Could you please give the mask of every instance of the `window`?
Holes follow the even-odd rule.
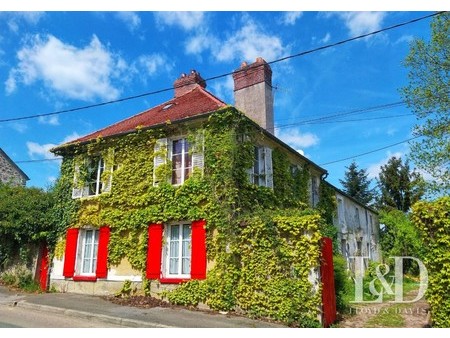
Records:
[[[172,184],[179,185],[183,183],[189,177],[192,172],[192,154],[189,153],[189,144],[186,138],[175,140],[172,141],[171,161],[172,159]]]
[[[343,199],[339,198],[337,199],[338,205],[338,215],[339,225],[345,225],[345,214],[344,203]]]
[[[76,165],[75,168],[74,187],[72,191],[72,198],[79,198],[83,197],[96,196],[102,193],[110,191],[112,178],[113,166],[110,167],[110,169],[106,169],[105,160],[100,156],[93,156],[95,157],[88,158],[85,162],[85,167],[84,186],[79,186],[78,182],[81,174],[80,166]],[[111,174],[104,177],[105,170],[109,170]]]
[[[88,160],[87,171],[87,180],[88,192],[88,196],[94,196],[100,194],[102,191],[102,184],[101,177],[103,173],[104,169],[104,161],[101,157],[97,156],[92,158]]]
[[[311,204],[314,208],[316,206],[319,201],[319,188],[318,181],[317,177],[312,176],[311,179]]]
[[[154,186],[158,186],[161,181],[167,181],[174,185],[182,185],[192,174],[194,168],[198,168],[202,170],[204,165],[204,160],[203,155],[204,151],[203,146],[203,134],[200,132],[196,134],[194,145],[188,142],[187,138],[176,138],[170,139],[166,138],[158,139],[155,144],[154,151],[154,163],[153,182]],[[166,171],[157,169],[166,164],[168,159],[170,160],[171,164],[170,173],[170,177],[166,177]]]
[[[188,279],[206,279],[206,221],[202,220],[191,222],[181,222],[166,224],[150,224],[148,230],[148,246],[146,275],[147,279],[159,280],[162,283],[179,283]]]
[[[67,231],[63,273],[64,276],[69,278],[71,277],[75,280],[94,280],[107,277],[107,265],[108,245],[110,233],[110,228],[105,226],[98,229],[94,229],[88,228],[84,229],[72,228]]]
[[[80,275],[94,275],[96,267],[98,250],[99,231],[92,229],[90,230],[84,230],[80,231],[79,241],[80,249],[78,251],[79,255],[77,260],[78,270]]]
[[[250,183],[260,186],[268,187],[269,188],[273,188],[273,180],[272,157],[272,149],[265,147],[254,147],[254,162],[253,166],[249,171],[249,177]]]
[[[357,207],[355,207],[355,224],[356,228],[360,229],[361,227],[360,221],[359,208]]]
[[[191,263],[191,224],[171,224],[166,226],[165,231],[166,235],[165,236],[164,261],[163,275],[168,278],[175,277],[183,277],[188,278],[190,277]]]

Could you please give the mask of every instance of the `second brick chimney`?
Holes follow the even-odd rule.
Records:
[[[174,82],[175,97],[178,97],[183,95],[190,91],[197,86],[202,86],[200,87],[206,88],[206,84],[205,80],[201,77],[200,73],[195,70],[192,70],[190,74],[188,74],[182,73],[180,77]]]
[[[249,65],[245,61],[241,64],[240,68],[233,72],[235,107],[241,111],[273,135],[274,131],[273,96],[272,89],[272,72],[268,63],[259,56],[255,62]]]

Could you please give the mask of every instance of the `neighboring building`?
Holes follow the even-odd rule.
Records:
[[[182,75],[174,84],[174,98],[146,111],[78,139],[51,149],[55,154],[63,156],[62,177],[73,182],[71,190],[70,213],[77,205],[78,213],[69,226],[66,237],[54,259],[50,277],[51,283],[62,291],[97,294],[115,293],[126,280],[139,283],[146,279],[154,281],[151,285],[152,291],[157,292],[191,279],[205,279],[215,262],[209,259],[207,225],[212,216],[208,213],[214,202],[201,195],[210,180],[217,180],[222,168],[224,173],[223,186],[229,185],[237,204],[241,197],[255,196],[254,204],[261,204],[270,209],[270,203],[295,205],[300,201],[315,207],[320,201],[320,187],[327,172],[273,135],[273,101],[270,66],[259,57],[252,65],[244,63],[233,74],[235,98],[235,106],[228,105],[207,91],[205,82],[197,71]],[[219,141],[230,136],[231,130],[233,139],[225,149],[212,149],[211,140]],[[230,199],[218,185],[213,192],[218,200]],[[311,283],[316,284],[319,277],[317,266],[311,266]],[[224,215],[231,218],[236,210],[222,210]],[[222,167],[212,169],[212,159]],[[361,215],[370,210],[361,205]],[[229,242],[223,250],[231,250]],[[209,236],[217,235],[216,228]],[[111,240],[122,245],[111,245]],[[292,183],[286,187],[285,179]]]
[[[369,261],[380,261],[381,257],[381,252],[379,244],[379,223],[378,214],[376,211],[360,202],[339,189],[333,186],[336,194],[337,213],[334,219],[334,223],[338,230],[338,236],[339,250],[345,258],[349,269],[353,269],[355,265],[354,257],[361,256],[365,257],[364,262],[366,268]]]
[[[20,185],[25,186],[29,178],[10,158],[0,147],[0,182],[7,184]]]

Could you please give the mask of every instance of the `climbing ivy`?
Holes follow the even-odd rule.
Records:
[[[427,301],[430,303],[433,327],[450,327],[450,255],[449,251],[450,241],[450,197],[446,196],[438,199],[432,202],[422,201],[413,205],[412,210],[412,220],[420,232],[425,249],[425,256],[424,263],[428,271],[428,288],[426,294]]]
[[[292,168],[288,159],[281,149],[273,149],[274,189],[252,185],[248,178],[248,170],[254,163],[254,145],[264,141],[265,135],[245,116],[231,107],[225,107],[210,115],[207,119],[192,125],[170,123],[159,129],[137,128],[135,132],[113,138],[99,138],[88,144],[78,144],[60,148],[57,152],[65,157],[59,181],[60,192],[70,196],[66,182],[73,182],[75,166],[82,166],[89,156],[101,155],[105,161],[104,182],[112,175],[112,190],[96,197],[70,200],[66,197],[63,201],[65,227],[100,226],[109,225],[111,230],[107,262],[113,267],[126,258],[133,268],[142,272],[146,292],[150,284],[145,278],[148,223],[207,219],[207,255],[213,266],[208,272],[206,280],[186,282],[175,290],[160,294],[174,303],[195,306],[203,302],[213,309],[242,311],[256,317],[269,317],[301,326],[316,321],[320,305],[320,284],[312,285],[309,279],[315,268],[319,266],[320,250],[320,239],[327,227],[320,212],[307,208],[309,173],[307,166]],[[155,174],[158,185],[154,186],[153,157],[165,155],[163,150],[154,151],[157,140],[172,135],[187,136],[193,152],[204,148],[204,170],[197,170],[180,186],[173,186],[166,182],[171,173],[171,161],[158,166]],[[76,181],[81,188],[86,180],[81,171]]]

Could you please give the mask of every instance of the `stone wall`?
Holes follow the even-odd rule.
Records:
[[[9,160],[9,159],[5,158],[1,152],[0,155],[0,181],[4,183],[10,183],[16,185],[21,185],[25,186],[26,182],[26,180],[20,172],[13,166]]]

